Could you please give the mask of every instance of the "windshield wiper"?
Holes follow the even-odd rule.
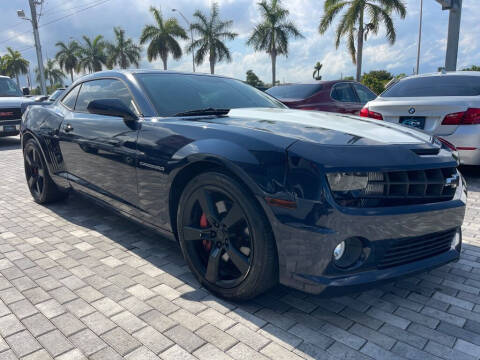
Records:
[[[184,112],[181,112],[174,115],[176,117],[187,116],[191,116],[212,115],[227,115],[230,110],[231,109],[211,108],[206,108],[204,109],[197,109]]]

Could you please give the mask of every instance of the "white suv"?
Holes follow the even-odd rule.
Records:
[[[417,128],[432,135],[436,135],[455,145],[458,151],[461,163],[468,165],[480,165],[480,72],[466,72],[460,71],[456,72],[427,74],[403,78],[389,87],[376,99],[367,103],[361,112],[360,116],[396,123]]]

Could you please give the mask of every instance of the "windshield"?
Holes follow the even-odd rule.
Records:
[[[390,87],[381,94],[381,97],[424,97],[447,96],[476,96],[480,95],[480,76],[454,75],[445,75],[447,76],[416,77],[402,80]]]
[[[273,87],[267,90],[266,92],[271,95],[277,98],[282,99],[305,99],[311,96],[315,93],[322,89],[322,84],[294,84],[292,85],[282,85]]]
[[[55,90],[50,96],[49,99],[50,101],[54,101],[63,93],[64,89],[59,89]]]
[[[0,77],[0,97],[19,97],[23,96],[23,94],[12,79],[8,78]]]
[[[212,108],[213,109],[225,109],[259,107],[276,108],[285,108],[282,104],[276,100],[251,86],[247,85],[240,81],[226,78],[200,75],[147,73],[143,74],[134,74],[145,89],[159,116],[166,117],[180,113],[195,110]]]

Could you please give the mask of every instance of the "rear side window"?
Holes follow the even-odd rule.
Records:
[[[276,86],[269,89],[265,92],[279,99],[305,99],[314,95],[314,94],[322,89],[322,84],[296,84],[294,85],[286,85]]]
[[[337,83],[339,84],[335,84],[332,90],[331,95],[332,98],[338,101],[345,102],[358,102],[357,98],[353,90],[353,89],[349,83]]]
[[[381,94],[381,97],[418,97],[441,96],[476,96],[480,95],[480,76],[456,75],[445,75],[443,76],[422,77],[406,79],[400,81],[389,88]]]
[[[83,83],[75,106],[75,111],[82,112],[88,112],[87,108],[89,103],[93,100],[106,99],[120,99],[125,105],[129,107],[132,112],[136,113],[135,107],[133,104],[133,100],[126,86],[121,81],[114,79],[100,79]]]
[[[62,104],[68,108],[72,110],[74,109],[78,93],[81,86],[81,85],[82,84],[78,85],[69,92],[61,101]]]
[[[353,86],[355,89],[360,102],[364,104],[375,99],[377,97],[376,94],[366,87],[362,85],[354,83]]]

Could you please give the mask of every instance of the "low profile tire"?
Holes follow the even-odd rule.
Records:
[[[267,218],[248,190],[238,182],[227,175],[217,172],[207,172],[199,175],[191,180],[187,185],[181,196],[178,209],[177,220],[178,237],[183,254],[191,270],[205,288],[222,297],[235,300],[246,300],[254,297],[274,286],[278,280],[278,262],[274,240]]]
[[[26,142],[24,149],[24,165],[27,184],[34,201],[40,204],[45,204],[65,199],[69,194],[66,192],[62,192],[56,185],[50,177],[46,163],[41,151],[35,140],[31,139]]]

